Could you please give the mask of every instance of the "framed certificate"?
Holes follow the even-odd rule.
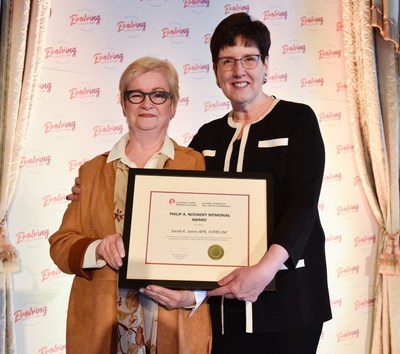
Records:
[[[236,268],[248,266],[258,263],[268,249],[268,235],[272,234],[273,223],[272,206],[272,176],[268,174],[148,169],[129,169],[124,228],[123,236],[126,253],[124,263],[119,272],[119,286],[125,288],[137,288],[152,284],[178,289],[210,289],[218,287],[217,281],[228,274]],[[271,288],[265,290],[273,290],[273,282]]]

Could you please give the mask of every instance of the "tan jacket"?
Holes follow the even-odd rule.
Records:
[[[79,174],[83,188],[79,201],[70,203],[64,215],[60,229],[49,238],[51,257],[61,271],[70,274],[75,274],[70,295],[67,319],[66,347],[68,354],[111,354],[116,352],[117,344],[117,272],[107,265],[100,269],[82,269],[85,251],[90,243],[105,236],[116,232],[113,215],[114,207],[114,195],[115,175],[114,164],[106,162],[108,153],[98,156],[81,166]],[[211,325],[208,304],[204,302],[189,319],[189,310],[178,310],[168,311],[159,306],[158,335],[158,354],[202,354],[209,353],[211,348]],[[175,155],[174,160],[168,160],[163,168],[182,170],[205,170],[203,155],[191,149],[179,146],[174,141]]]

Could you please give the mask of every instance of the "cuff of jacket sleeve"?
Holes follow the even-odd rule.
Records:
[[[84,238],[79,240],[71,247],[68,260],[68,264],[71,272],[79,276],[81,276],[87,279],[92,279],[93,275],[93,270],[87,270],[83,269],[83,264],[86,251],[89,246],[94,240],[93,238]]]

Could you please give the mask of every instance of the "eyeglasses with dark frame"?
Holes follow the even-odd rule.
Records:
[[[237,59],[230,57],[222,57],[217,59],[217,63],[220,68],[225,71],[229,71],[234,69],[236,62],[239,61],[244,69],[254,69],[258,64],[259,60],[261,56],[260,54],[257,54],[253,55],[247,55],[241,58]]]
[[[129,90],[124,92],[125,96],[125,98],[129,100],[130,102],[134,104],[138,104],[142,103],[145,99],[146,96],[149,96],[151,102],[157,105],[160,105],[166,102],[168,98],[172,98],[172,94],[170,92],[162,91],[145,92],[138,90]]]

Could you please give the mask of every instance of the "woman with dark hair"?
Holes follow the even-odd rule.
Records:
[[[223,117],[201,126],[189,146],[202,153],[206,161],[206,169],[241,172],[268,172],[273,174],[274,198],[274,231],[270,238],[270,247],[259,263],[253,266],[239,268],[219,281],[220,288],[208,292],[211,311],[213,332],[213,353],[227,353],[310,354],[316,352],[322,329],[323,323],[331,318],[324,244],[325,238],[318,214],[318,203],[323,176],[325,157],[323,141],[315,114],[308,105],[286,101],[264,93],[262,88],[268,78],[268,53],[271,41],[269,31],[263,23],[252,19],[247,13],[238,13],[225,18],[216,28],[212,36],[210,45],[216,82],[232,105],[232,111]],[[263,291],[275,277],[276,291]]]

